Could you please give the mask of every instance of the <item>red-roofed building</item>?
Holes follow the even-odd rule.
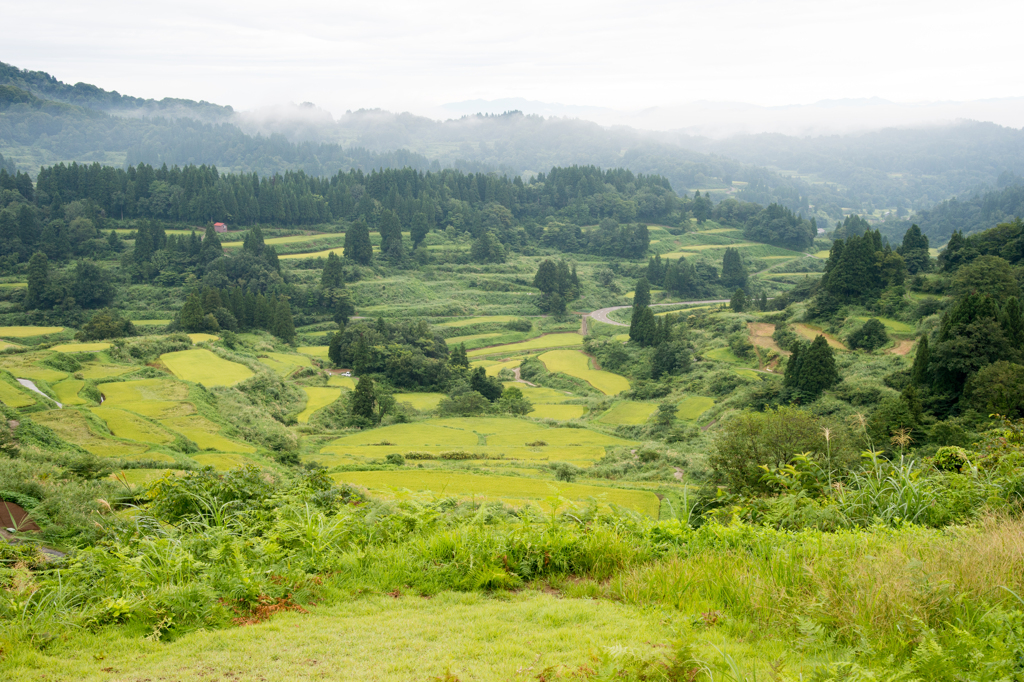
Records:
[[[218,222],[214,224],[215,232],[220,233],[224,233],[227,231],[227,227],[223,222]]]

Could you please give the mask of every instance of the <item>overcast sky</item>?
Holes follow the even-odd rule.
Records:
[[[738,101],[766,105],[808,103],[825,99],[879,97],[897,101],[966,100],[1024,95],[1018,32],[1024,4],[1008,1],[770,0],[588,2],[524,1],[292,2],[181,0],[159,3],[104,0],[50,0],[43,4],[3,0],[4,31],[0,59],[23,68],[44,70],[69,83],[83,81],[133,96],[201,99],[245,109],[276,103],[311,101],[337,115],[349,109],[378,107],[425,112],[442,103],[480,98],[522,97],[540,101],[630,109],[697,100]]]

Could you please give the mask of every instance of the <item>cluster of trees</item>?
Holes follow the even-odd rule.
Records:
[[[797,251],[803,251],[812,245],[817,232],[817,225],[814,219],[808,221],[793,213],[788,207],[773,203],[762,209],[747,220],[744,226],[744,234],[746,238]]]
[[[681,298],[690,299],[708,298],[715,295],[717,286],[724,286],[727,290],[746,289],[749,275],[738,249],[728,248],[724,252],[721,276],[714,266],[704,261],[692,262],[683,257],[669,261],[663,261],[659,254],[649,260],[646,275],[648,281]]]
[[[783,392],[781,399],[783,403],[809,403],[817,399],[823,391],[836,385],[840,380],[833,351],[824,336],[819,335],[810,343],[798,341],[791,345],[792,354],[787,361],[783,382]]]
[[[370,374],[387,379],[393,386],[412,389],[444,390],[451,378],[451,370],[448,362],[449,350],[443,338],[437,334],[424,322],[408,322],[390,323],[381,318],[375,321],[355,321],[330,337],[328,357],[335,366],[351,369],[358,375]]]
[[[907,272],[903,257],[891,249],[887,242],[883,244],[879,231],[868,231],[860,235],[834,241],[817,290],[816,313],[821,316],[828,317],[836,313],[843,306],[853,304],[864,305],[881,298],[883,291],[889,288],[902,288]],[[902,296],[902,289],[897,292]]]
[[[536,303],[541,310],[556,315],[561,315],[566,313],[566,304],[579,298],[581,291],[575,263],[570,266],[563,259],[556,262],[546,258],[539,266],[533,281],[533,286],[541,291],[542,295]]]
[[[1011,264],[1020,264],[1024,259],[1024,222],[1018,217],[1011,221],[999,224],[995,227],[983,232],[966,236],[960,231],[953,232],[946,247],[939,256],[938,264],[943,272],[953,272],[962,266],[969,264],[980,256],[997,256]]]
[[[208,287],[201,291],[192,291],[175,320],[175,327],[191,333],[261,329],[269,332],[289,343],[295,339],[293,314],[288,298],[245,291],[239,287],[222,290]]]
[[[58,272],[53,269],[46,254],[40,251],[33,255],[28,264],[27,286],[23,306],[27,310],[58,310],[62,312],[71,312],[81,309],[91,309],[107,307],[114,301],[115,289],[111,277],[106,271],[90,261],[78,261],[70,272]]]
[[[586,253],[600,256],[637,259],[645,257],[650,246],[650,238],[647,226],[640,223],[621,225],[613,218],[605,218],[593,229],[585,232],[577,224],[558,222],[550,222],[542,228],[532,231],[537,234],[542,245],[567,253]]]

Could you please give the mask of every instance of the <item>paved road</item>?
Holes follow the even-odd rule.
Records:
[[[593,311],[583,317],[589,317],[597,321],[617,326],[623,326],[628,327],[628,323],[623,323],[612,320],[608,316],[612,311],[630,308],[632,306],[613,306]],[[712,304],[729,303],[729,299],[718,299],[714,300],[688,301],[665,303],[659,303],[651,304],[651,307],[659,306],[682,305],[691,305]]]

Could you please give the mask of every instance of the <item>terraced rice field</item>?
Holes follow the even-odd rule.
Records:
[[[48,335],[59,333],[64,331],[64,327],[25,326],[24,326],[0,326],[0,337],[7,338],[25,338]]]
[[[93,413],[105,422],[112,434],[120,438],[140,442],[154,444],[166,444],[174,441],[174,437],[171,433],[140,417],[124,410],[108,407],[90,408]]]
[[[396,393],[393,397],[399,403],[410,403],[415,410],[430,412],[435,409],[445,395],[441,393],[421,392],[412,392],[410,393]]]
[[[287,374],[299,367],[313,367],[312,361],[304,355],[274,352],[265,352],[260,355],[259,360],[261,363],[269,367],[279,374]]]
[[[148,445],[141,443],[130,443],[116,440],[94,432],[84,414],[72,408],[37,412],[32,415],[34,420],[52,429],[65,440],[80,446],[89,452],[98,456],[121,457],[140,455],[149,449]]]
[[[565,421],[582,418],[587,411],[586,405],[578,405],[545,404],[537,404],[528,416],[539,419],[548,419]]]
[[[502,383],[505,388],[512,387],[518,388],[523,394],[524,398],[534,404],[557,404],[575,398],[572,394],[552,388],[540,386],[529,386],[519,382],[510,381]]]
[[[796,333],[808,340],[813,341],[819,335],[824,335],[828,345],[836,349],[847,350],[846,346],[839,340],[833,336],[816,327],[802,323],[796,323],[791,325]]]
[[[772,337],[775,331],[775,325],[770,323],[748,322],[747,326],[750,333],[750,340],[753,345],[771,350],[779,354],[786,355],[791,354],[787,351],[783,351],[775,342]]]
[[[226,471],[254,463],[251,459],[241,454],[227,453],[213,453],[209,454],[201,454],[193,455],[192,459],[203,466],[210,466],[219,471]]]
[[[326,259],[330,253],[334,253],[339,257],[343,257],[344,253],[343,247],[335,247],[318,251],[306,253],[298,253],[278,255],[279,259],[294,259],[317,258],[322,258]],[[378,249],[374,249],[375,253]]]
[[[678,403],[676,411],[676,416],[681,419],[692,421],[698,420],[702,414],[715,405],[714,399],[702,396],[689,396]]]
[[[95,342],[93,343],[72,343],[55,345],[50,347],[50,350],[65,353],[90,352],[97,352],[106,350],[112,345],[108,342]]]
[[[485,368],[485,374],[490,377],[497,377],[501,370],[508,369],[512,370],[520,366],[522,360],[521,358],[502,362],[489,363]],[[475,362],[472,366],[477,366]]]
[[[610,372],[590,368],[590,359],[580,351],[568,350],[555,350],[543,354],[538,357],[550,371],[563,373],[584,380],[606,395],[615,395],[629,389],[630,385],[626,378]]]
[[[68,373],[36,364],[47,356],[48,352],[31,352],[4,356],[0,356],[0,368],[5,369],[18,378],[23,378],[50,383],[55,383],[67,377]]]
[[[879,317],[878,319],[884,326],[887,332],[900,335],[907,335],[914,334],[916,330],[914,326],[907,323],[889,318]],[[871,318],[864,316],[858,316],[849,318],[858,321],[862,323],[866,322]]]
[[[304,387],[302,390],[307,394],[307,401],[305,409],[297,415],[297,421],[300,423],[307,423],[312,415],[317,411],[329,405],[334,402],[341,396],[342,388],[320,387]]]
[[[459,345],[457,344],[478,340],[503,336],[505,332],[493,332],[491,333],[485,333],[453,337],[446,339],[445,342],[449,347]]]
[[[169,324],[172,321],[169,319],[148,319],[144,320],[133,320],[133,325],[138,326],[161,326]]]
[[[265,239],[263,244],[276,246],[278,245],[297,244],[326,239],[343,239],[345,234],[333,233],[319,233],[321,234],[303,235],[297,235]],[[225,250],[237,248],[242,248],[243,241],[234,241],[232,242],[225,242],[223,246]]]
[[[307,355],[313,356],[318,358],[327,359],[328,357],[329,346],[325,345],[321,346],[303,346],[297,347],[297,352]]]
[[[180,434],[193,441],[200,449],[232,453],[254,453],[257,449],[248,444],[235,441],[220,434],[221,426],[201,416],[195,414],[160,420],[160,424],[168,429]]]
[[[576,333],[554,333],[533,338],[525,341],[471,350],[467,353],[470,358],[497,355],[504,356],[513,353],[553,348],[582,346],[583,337]]]
[[[219,340],[220,337],[216,335],[204,333],[190,333],[188,335],[193,344],[199,344]]]
[[[354,390],[358,379],[349,376],[349,377],[338,375],[330,375],[328,382],[328,386],[336,386],[350,390]]]
[[[36,400],[26,392],[8,383],[0,378],[0,399],[5,405],[15,408],[27,407],[35,404]]]
[[[434,325],[440,327],[462,327],[485,323],[506,323],[519,318],[509,315],[498,315],[494,316],[475,317],[463,320],[449,322],[445,322]]]
[[[104,405],[120,407],[137,411],[136,407],[142,404],[155,401],[180,401],[186,399],[188,392],[187,386],[169,379],[155,378],[127,381],[106,383],[101,385],[101,391],[105,400]]]
[[[637,425],[646,423],[652,414],[658,411],[657,405],[637,402],[623,401],[617,403],[609,410],[596,420],[604,424],[619,425]]]
[[[131,485],[140,486],[147,486],[155,482],[168,475],[174,476],[182,474],[181,470],[167,469],[127,469],[111,475],[110,478],[125,481]]]
[[[160,359],[177,378],[202,384],[206,386],[232,386],[253,376],[253,372],[243,365],[222,359],[209,350],[203,349],[194,349],[163,354]]]
[[[53,385],[52,387],[57,396],[57,400],[65,405],[82,405],[88,402],[78,396],[79,391],[85,386],[85,380],[66,379]]]
[[[416,470],[403,471],[346,472],[332,475],[336,481],[364,487],[380,495],[392,497],[404,490],[432,494],[439,497],[458,497],[481,501],[500,501],[513,506],[536,504],[543,506],[548,498],[563,497],[579,503],[592,498],[603,504],[614,504],[657,518],[660,506],[657,496],[651,492],[569,483],[558,483],[519,477],[481,475],[443,471]]]
[[[138,370],[139,366],[130,366],[114,365],[98,363],[87,363],[80,372],[85,379],[98,379],[123,375]]]
[[[744,365],[748,365],[752,362],[737,357],[729,348],[717,348],[704,352],[703,355],[706,358],[721,362],[726,362],[731,364]]]

